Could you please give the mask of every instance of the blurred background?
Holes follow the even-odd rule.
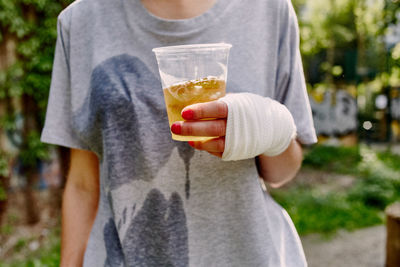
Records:
[[[400,199],[400,0],[292,0],[298,15],[301,37],[301,49],[310,100],[319,141],[317,145],[305,148],[304,164],[296,180],[281,189],[269,189],[274,198],[289,212],[300,234],[310,266],[383,266],[385,261],[385,249],[386,235],[384,209]],[[39,140],[44,118],[49,89],[56,33],[56,17],[72,0],[0,0],[0,266],[59,266],[60,209],[62,192],[65,181],[69,149],[44,145]]]

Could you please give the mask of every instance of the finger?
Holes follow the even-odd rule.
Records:
[[[196,141],[190,141],[188,142],[190,146],[199,150],[204,150],[208,152],[217,152],[219,153],[224,152],[225,142],[225,137],[219,137],[221,138],[216,138],[203,142],[199,141],[195,142]]]
[[[183,122],[183,121],[174,122],[171,126],[171,131],[175,134],[186,136],[225,136],[226,130],[226,120],[219,119],[217,120],[193,121],[187,121]]]
[[[228,113],[228,108],[226,103],[221,101],[216,100],[210,102],[193,104],[188,106],[183,109],[181,114],[184,119],[187,120],[193,120],[209,118],[226,118]]]

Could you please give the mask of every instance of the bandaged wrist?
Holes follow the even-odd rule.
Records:
[[[225,102],[228,107],[228,112],[226,133],[225,140],[225,149],[221,159],[226,161],[248,159],[260,155],[275,156],[280,154],[287,149],[291,142],[296,137],[296,127],[292,116],[289,110],[282,104],[270,98],[248,93],[240,93],[236,94],[229,94],[219,100]]]

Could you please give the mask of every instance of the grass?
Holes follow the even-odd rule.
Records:
[[[348,201],[346,194],[337,194],[333,193],[325,194],[321,194],[308,188],[294,188],[287,191],[274,191],[273,195],[277,202],[281,204],[289,213],[300,235],[317,232],[319,233],[332,234],[338,229],[345,229],[350,230],[382,223],[382,212],[376,208],[371,208],[358,201]]]
[[[362,158],[359,147],[338,147],[330,146],[318,145],[313,147],[313,148],[306,152],[303,162],[303,166],[306,167],[314,168],[325,171],[346,174],[356,174],[357,171],[355,167],[361,162]]]
[[[353,186],[334,191],[322,192],[317,185],[302,185],[292,186],[286,189],[277,189],[270,191],[273,196],[289,213],[300,234],[304,234],[316,232],[330,235],[339,229],[353,230],[359,228],[381,224],[384,220],[384,208],[392,202],[400,200],[400,157],[389,152],[375,152],[364,146],[350,148],[326,146],[315,146],[305,155],[304,168],[310,168],[325,171],[355,176]]]
[[[23,259],[12,260],[11,262],[3,263],[0,260],[0,267],[58,267],[60,263],[60,230],[55,228],[51,233],[43,246],[36,250],[32,252],[27,249],[28,240],[22,239],[18,241],[15,247],[15,250],[22,251],[23,249],[24,255]]]
[[[386,152],[381,152],[377,153],[378,158],[386,165],[394,170],[400,171],[400,155],[397,155],[393,154],[389,151],[384,151]]]

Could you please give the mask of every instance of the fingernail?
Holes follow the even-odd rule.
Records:
[[[179,123],[173,123],[171,126],[171,131],[175,134],[181,134],[181,124]]]
[[[181,112],[183,113],[181,114],[183,118],[188,120],[193,119],[194,115],[194,111],[190,109],[187,109]]]
[[[192,147],[194,147],[194,141],[188,141],[188,144]]]

